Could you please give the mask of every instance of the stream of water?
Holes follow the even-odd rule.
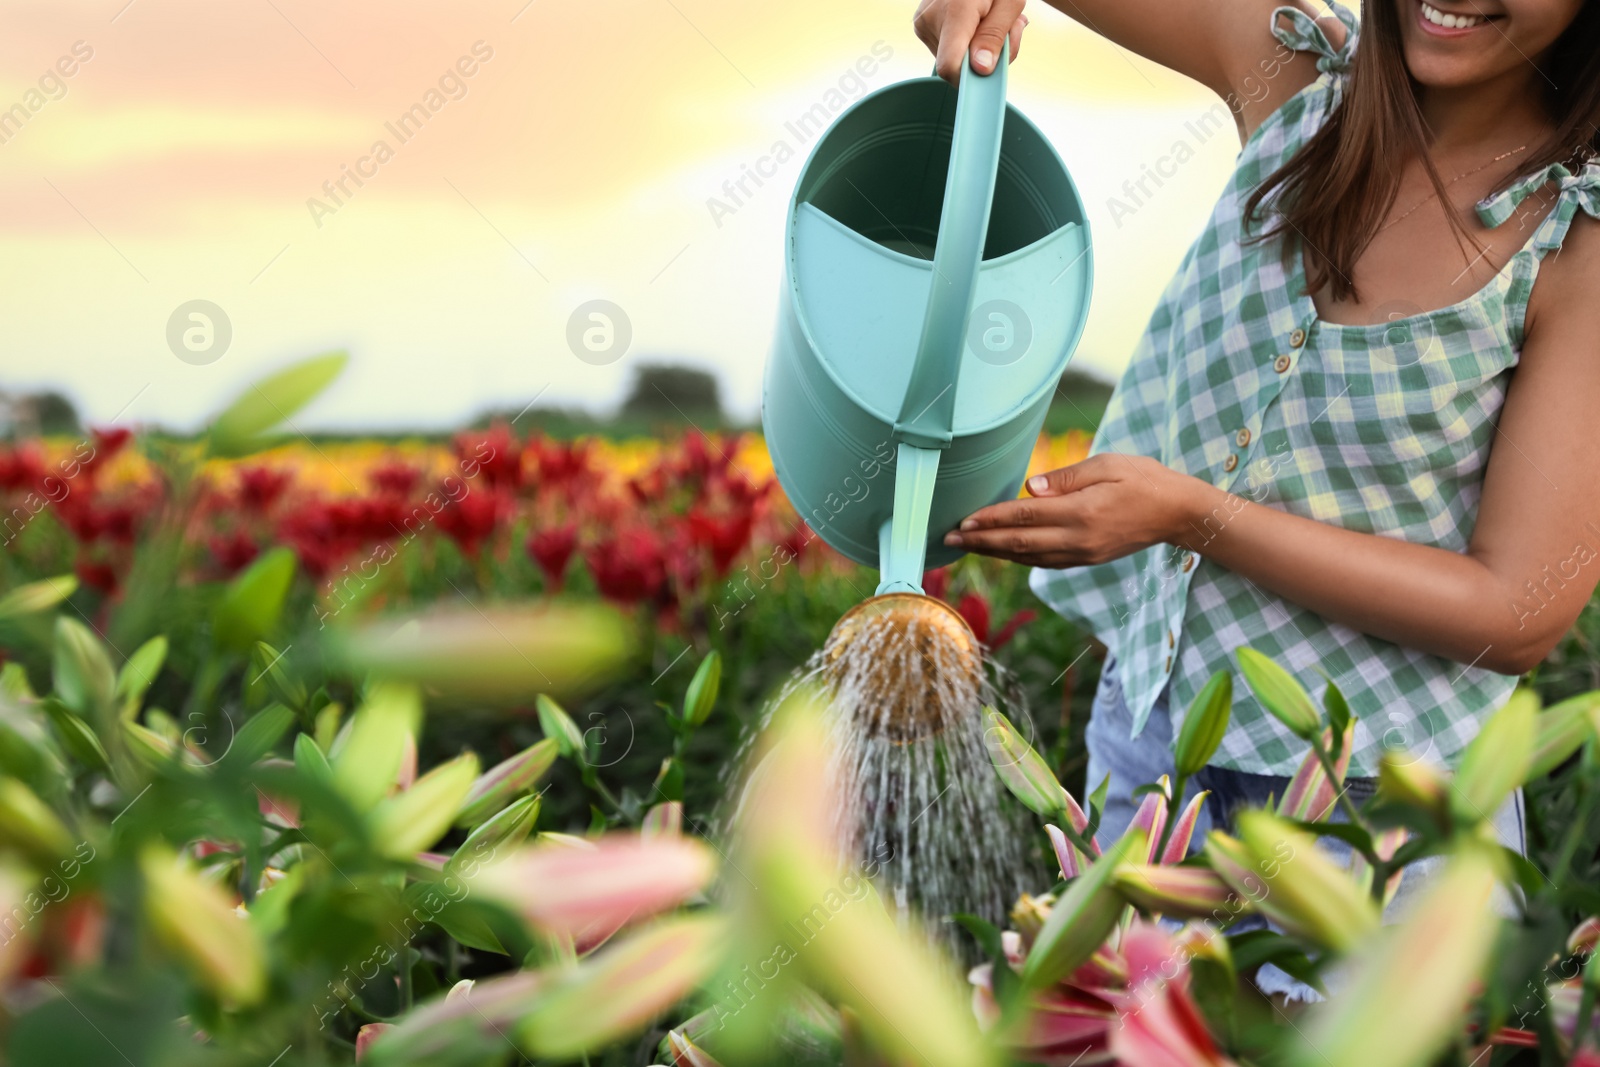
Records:
[[[1039,873],[1030,869],[1028,844],[1036,828],[1006,793],[992,766],[985,743],[983,706],[999,706],[1025,731],[1030,721],[1006,676],[983,658],[981,648],[962,627],[965,640],[954,639],[949,610],[936,611],[912,611],[864,617],[841,639],[840,631],[797,672],[772,706],[777,707],[798,688],[807,687],[826,696],[822,709],[831,746],[828,780],[817,784],[830,795],[843,864],[855,865],[869,858],[880,861],[879,890],[905,918],[917,914],[957,956],[972,957],[973,943],[955,924],[939,925],[945,917],[970,912],[1001,925],[1020,892],[1037,887]]]

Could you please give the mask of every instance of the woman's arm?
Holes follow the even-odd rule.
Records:
[[[1385,640],[1511,675],[1524,672],[1540,662],[1572,625],[1600,579],[1600,305],[1600,226],[1580,214],[1560,256],[1547,260],[1530,308],[1528,336],[1502,412],[1487,468],[1476,526],[1465,554],[1344,529],[1250,502],[1145,457],[1104,454],[1048,474],[1032,499],[1004,502],[976,513],[946,542],[1018,562],[1057,567],[1103,562],[1160,542],[1191,550],[1312,612]]]
[[[1243,140],[1284,101],[1316,78],[1314,57],[1286,49],[1267,30],[1271,10],[1290,2],[1317,18],[1327,11],[1313,0],[1229,0],[1225,4],[1192,0],[1047,0],[1051,5],[1112,42],[1204,84],[1230,103]],[[988,74],[1003,40],[1009,35],[1015,48],[1025,25],[1024,0],[922,0],[913,19],[918,37],[934,52],[939,75],[954,82],[969,48],[976,71]],[[1320,21],[1335,47],[1343,43],[1343,25],[1330,15]]]

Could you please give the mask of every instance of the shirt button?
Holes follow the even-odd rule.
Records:
[[[1238,464],[1238,456],[1234,453],[1230,453],[1225,460],[1223,466],[1224,470],[1228,472],[1235,470]]]
[[[1281,374],[1288,370],[1291,363],[1291,358],[1287,355],[1279,355],[1275,360],[1273,364],[1275,370]]]
[[[1170,650],[1175,647],[1175,639],[1173,634],[1170,629],[1167,633],[1167,642]]]
[[[1305,330],[1297,328],[1291,333],[1289,338],[1291,347],[1298,348],[1304,344],[1307,336]]]
[[[1243,447],[1247,446],[1251,439],[1251,431],[1247,428],[1241,428],[1236,435],[1236,442],[1238,446]]]
[[[1165,658],[1164,672],[1170,672],[1172,659],[1170,654]]]
[[[1195,555],[1192,553],[1187,553],[1184,559],[1181,570],[1186,573],[1193,568],[1195,561]]]

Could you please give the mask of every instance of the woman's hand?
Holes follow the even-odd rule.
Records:
[[[1031,499],[1008,500],[976,512],[945,538],[945,544],[1015,562],[1053,568],[1103,563],[1159,543],[1181,544],[1193,535],[1192,516],[1204,513],[1205,491],[1218,492],[1203,481],[1174,471],[1152,458],[1107,453],[1027,479]]]
[[[1022,32],[1029,20],[1022,14],[1026,0],[920,0],[914,19],[914,28],[918,37],[936,57],[936,71],[940,77],[953,84],[958,81],[963,60],[970,48],[973,70],[985,75],[993,72],[1001,44],[1009,37],[1011,60],[1016,60]]]

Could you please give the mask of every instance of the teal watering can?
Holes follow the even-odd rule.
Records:
[[[1008,59],[1005,48],[993,74],[981,76],[964,62],[958,91],[932,76],[892,85],[859,100],[817,142],[798,180],[786,226],[786,281],[764,385],[763,425],[778,479],[801,517],[830,545],[856,562],[880,568],[878,595],[920,594],[923,571],[958,559],[962,551],[944,546],[942,536],[972,512],[1017,494],[1057,383],[1080,337],[1089,304],[1092,268],[1086,212],[1068,171],[1044,135],[1005,99]]]

